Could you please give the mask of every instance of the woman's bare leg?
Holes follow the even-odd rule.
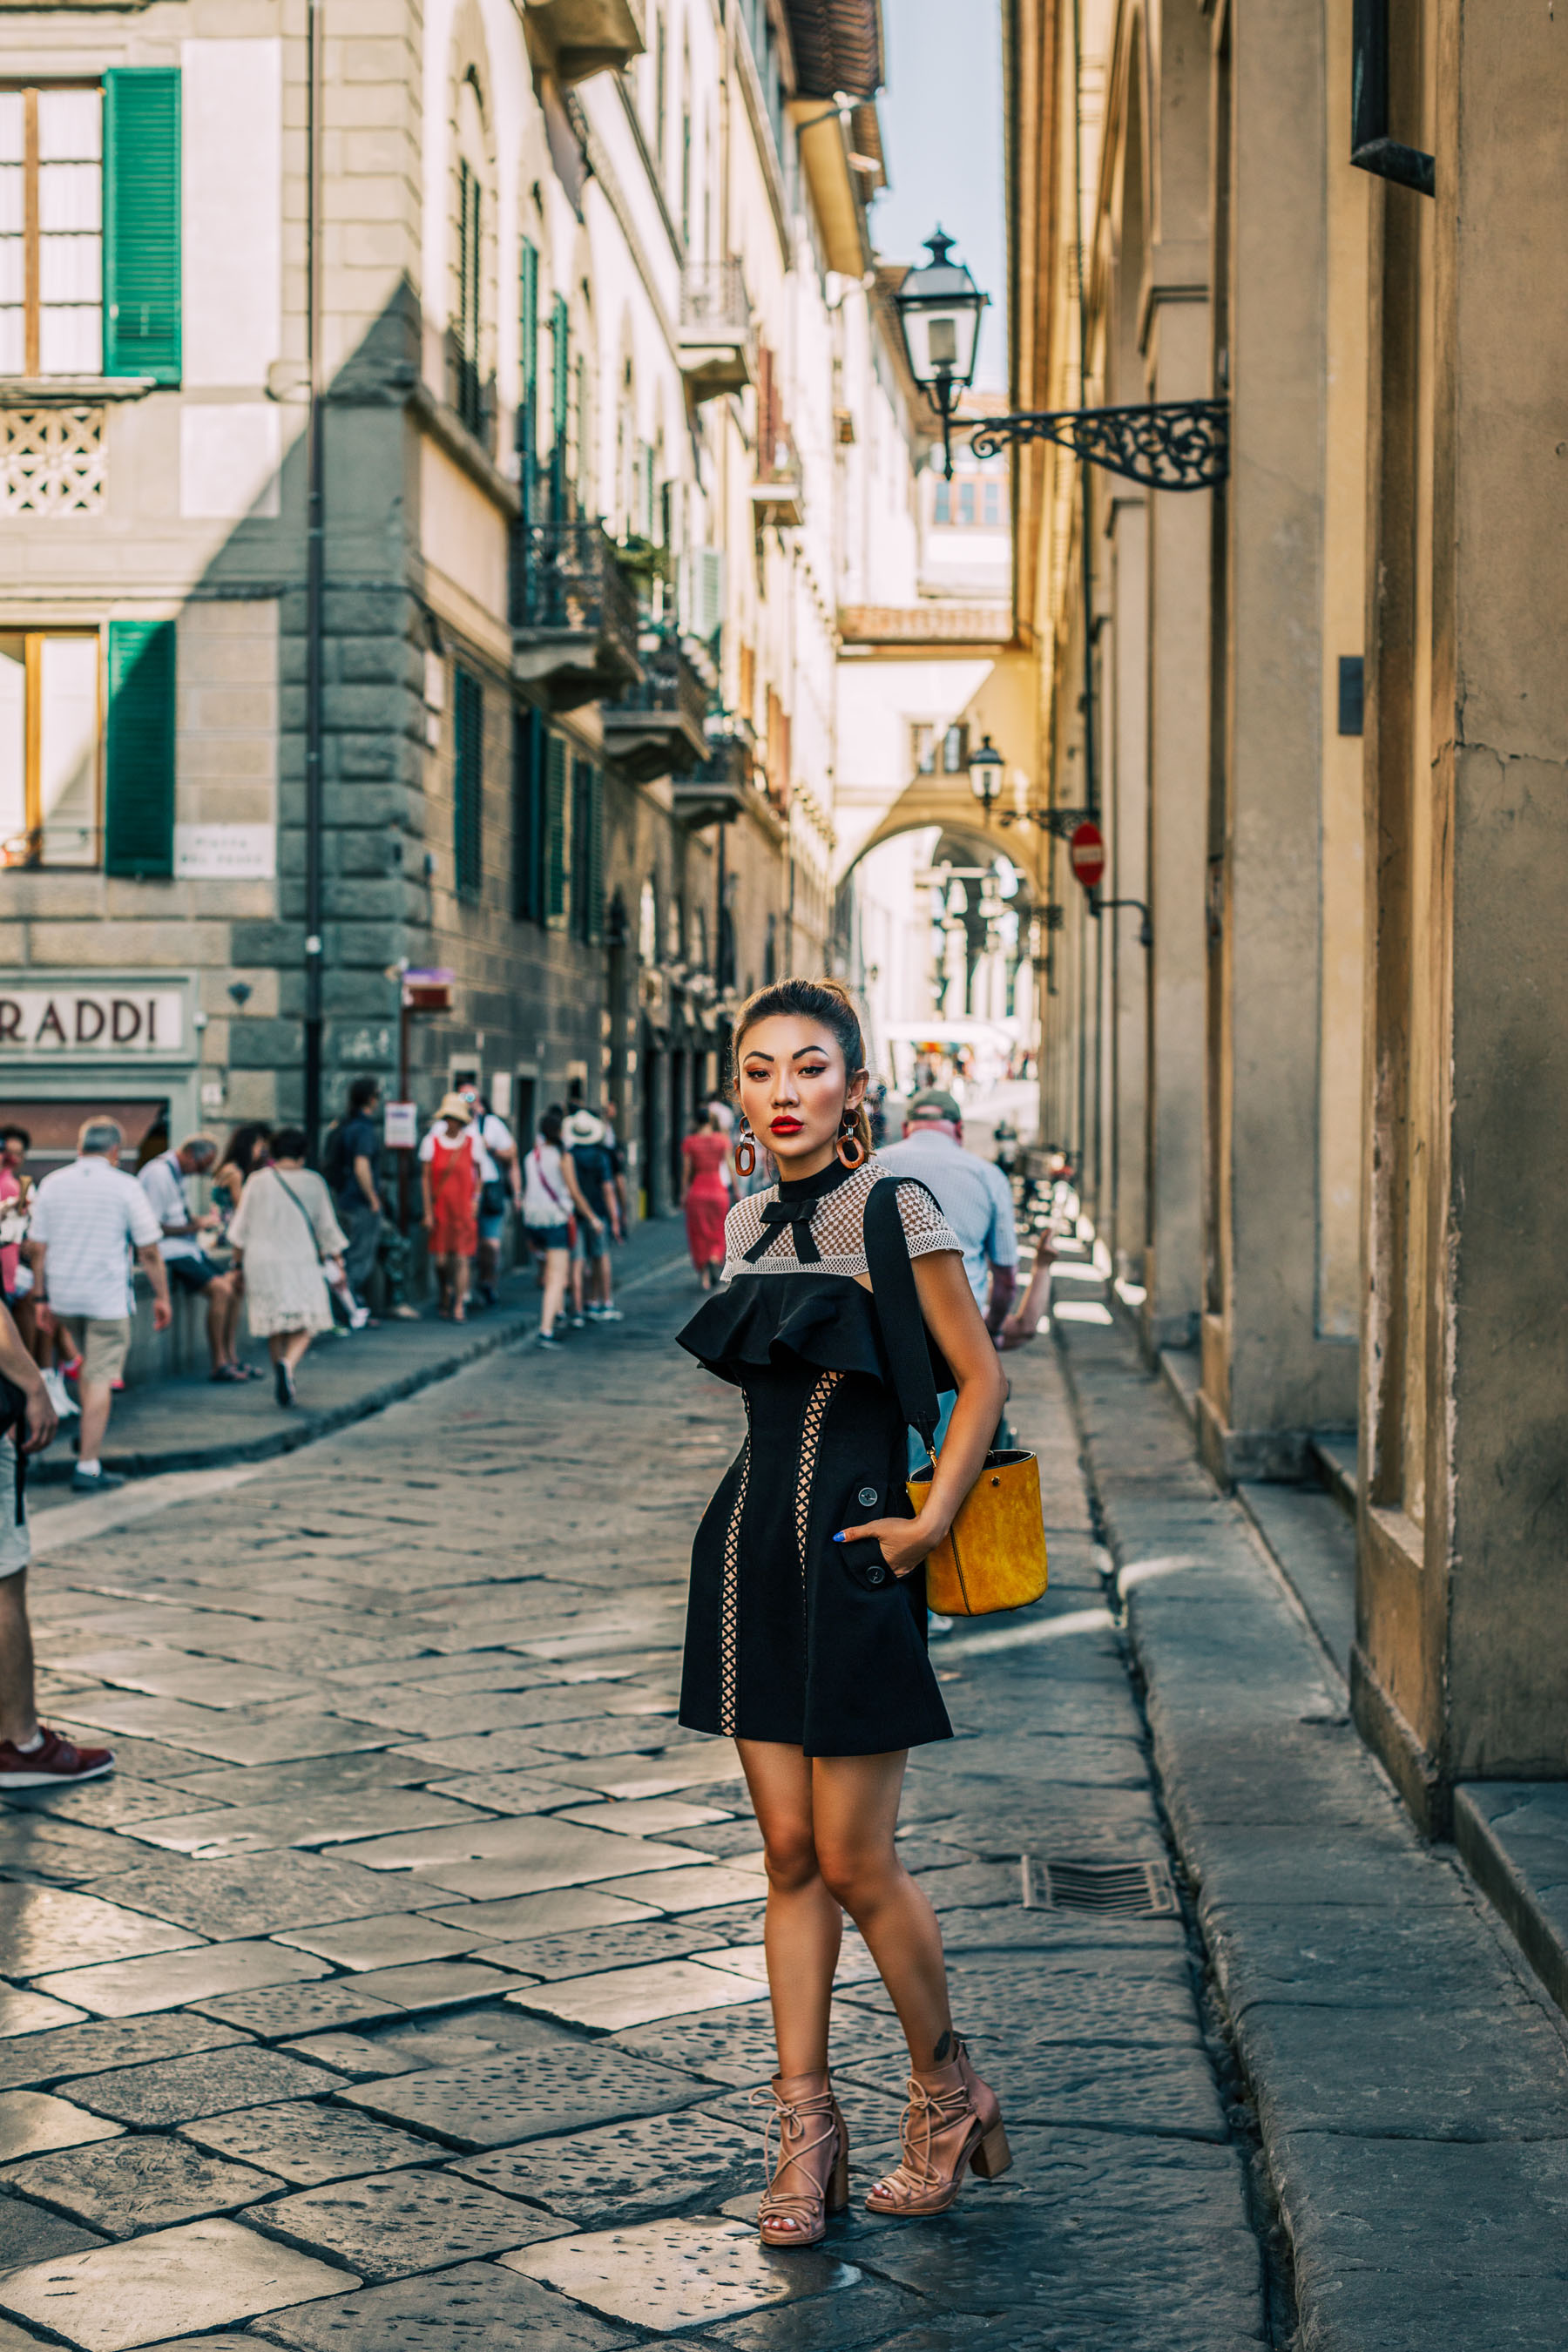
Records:
[[[953,2038],[945,1964],[937,1917],[928,1899],[897,1856],[894,1840],[908,1751],[874,1756],[812,1759],[811,1821],[817,1864],[827,1897],[849,1912],[872,1954],[904,2029],[912,2067],[921,2071],[944,2063],[952,2056]]]
[[[826,2067],[831,1988],[842,1935],[840,1904],[827,1892],[818,1870],[813,1833],[813,1767],[799,1748],[780,1743],[736,1740],[764,1845],[768,1889],[764,1937],[769,1981],[781,2076],[823,2072]]]
[[[552,1332],[562,1308],[565,1292],[568,1253],[564,1250],[552,1248],[544,1255],[544,1286],[541,1311],[541,1330],[546,1333]]]

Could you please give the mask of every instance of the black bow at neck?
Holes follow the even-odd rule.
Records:
[[[811,1229],[811,1220],[819,1202],[857,1171],[847,1169],[836,1155],[824,1169],[806,1178],[779,1183],[776,1198],[767,1202],[761,1211],[763,1231],[759,1240],[743,1254],[745,1262],[759,1263],[772,1245],[781,1224],[793,1227],[795,1259],[802,1264],[821,1263],[821,1255]]]

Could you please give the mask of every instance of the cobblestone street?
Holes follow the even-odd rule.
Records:
[[[552,1360],[507,1351],[341,1435],[101,1533],[42,1509],[36,1601],[49,1719],[115,1738],[121,1769],[109,1783],[17,1801],[0,1826],[5,1996],[0,2021],[0,2347],[269,2343],[321,2352],[508,2346],[587,2352],[674,2336],[752,2351],[992,2345],[1035,2352],[1226,2352],[1277,2340],[1247,2141],[1183,1916],[1086,1912],[1042,1866],[1057,1860],[1153,1864],[1152,1901],[1170,1900],[1143,1722],[1104,1592],[1058,1361],[1046,1342],[1016,1358],[1015,1419],[1043,1459],[1053,1582],[1044,1611],[952,1636],[939,1659],[958,1738],[915,1757],[904,1807],[905,1851],[942,1915],[960,2022],[1003,2099],[1016,2168],[933,2224],[874,2221],[860,2200],[894,2147],[904,2075],[901,2039],[863,1947],[847,1937],[833,2057],[853,2140],[853,2208],[817,2255],[764,2255],[751,2225],[762,2174],[753,2087],[773,2067],[762,1962],[760,1852],[730,1748],[681,1734],[673,1718],[689,1535],[740,1430],[739,1401],[671,1348],[689,1282],[667,1274],[628,1298],[627,1322]]]

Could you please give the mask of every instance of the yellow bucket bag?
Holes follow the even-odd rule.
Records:
[[[1037,1457],[1026,1450],[991,1450],[944,1538],[926,1559],[926,1595],[929,1607],[944,1615],[976,1616],[1015,1610],[1038,1600],[1047,1589],[1048,1570]],[[907,1482],[908,1496],[917,1510],[923,1507],[936,1466],[935,1434],[941,1414],[931,1354],[897,1202],[897,1181],[889,1177],[872,1187],[864,1213],[867,1255],[876,1306],[904,1416],[923,1438],[930,1459]]]

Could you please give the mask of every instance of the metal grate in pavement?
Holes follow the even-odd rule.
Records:
[[[1178,1906],[1168,1866],[1161,1860],[1118,1862],[1046,1860],[1026,1853],[1021,1857],[1022,1906],[1036,1910],[1076,1910],[1116,1917],[1152,1917],[1175,1915]]]

